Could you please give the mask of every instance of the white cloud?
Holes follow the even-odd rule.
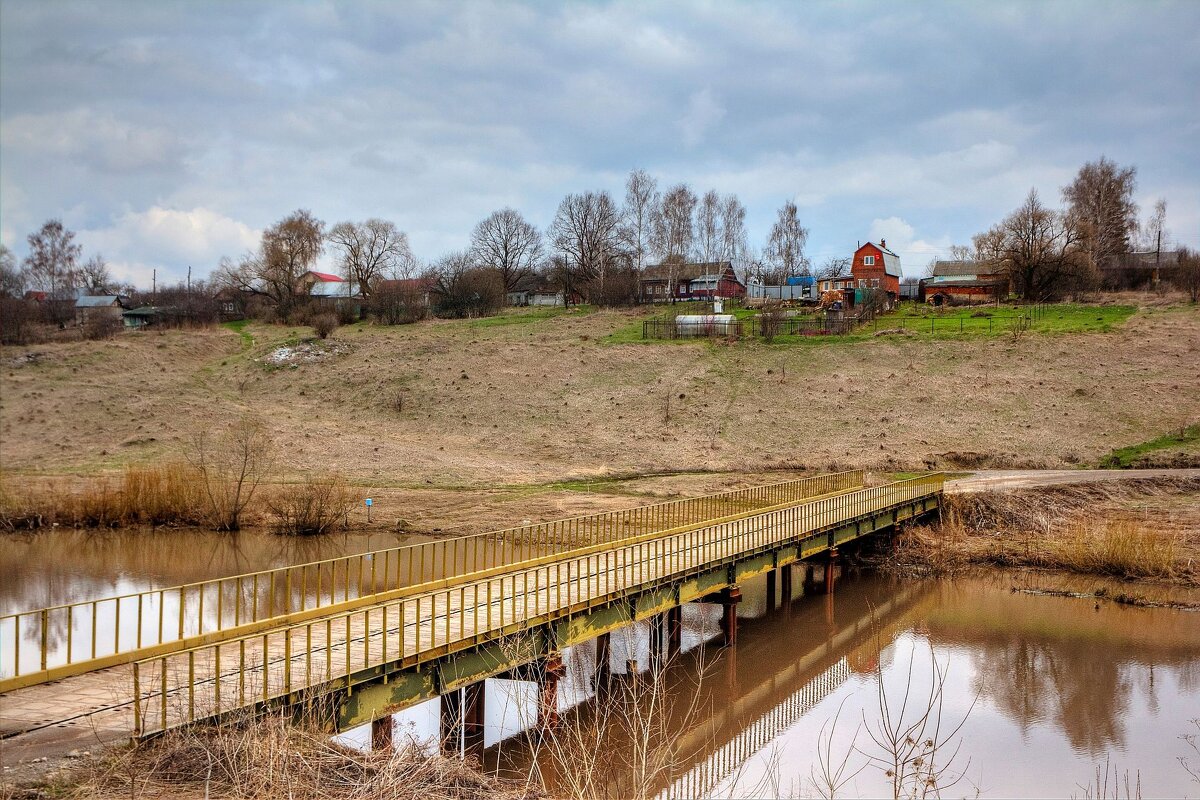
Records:
[[[222,255],[235,256],[258,245],[262,234],[247,225],[205,208],[196,208],[186,211],[153,207],[139,212],[126,212],[107,227],[79,231],[78,238],[88,253],[100,252],[108,258],[114,271],[123,278],[143,280],[149,277],[150,269],[157,267],[161,281],[168,271],[177,278],[189,265],[194,267],[197,274],[204,275],[215,266]]]
[[[20,157],[49,156],[58,159],[86,161],[101,171],[122,172],[177,167],[182,160],[184,145],[180,138],[168,128],[135,123],[106,112],[96,112],[86,108],[78,108],[70,111],[17,115],[5,121],[0,138],[5,150]]]

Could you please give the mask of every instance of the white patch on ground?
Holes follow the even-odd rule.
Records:
[[[296,367],[302,364],[319,363],[351,352],[354,348],[350,343],[335,340],[309,340],[298,344],[278,347],[258,361],[275,367]]]

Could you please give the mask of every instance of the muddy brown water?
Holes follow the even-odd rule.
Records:
[[[537,688],[533,683],[496,679],[487,681],[484,767],[511,776],[537,775],[559,792],[570,791],[585,768],[610,795],[749,797],[815,795],[822,752],[836,765],[846,756],[841,796],[879,796],[891,793],[876,738],[885,700],[893,719],[915,720],[941,675],[940,709],[943,737],[962,723],[934,760],[948,765],[942,784],[958,779],[945,795],[1020,796],[1083,796],[1103,769],[1112,780],[1140,781],[1143,796],[1200,796],[1200,787],[1179,760],[1200,761],[1182,737],[1200,730],[1200,611],[1148,608],[1024,591],[1043,589],[1134,591],[1155,600],[1199,602],[1198,592],[1035,573],[1006,573],[938,580],[898,580],[865,572],[843,575],[829,597],[818,583],[805,589],[798,571],[792,598],[769,610],[762,578],[744,584],[738,645],[724,650],[716,646],[720,608],[699,602],[685,608],[684,652],[656,675],[649,672],[649,626],[641,623],[614,634],[610,662],[615,684],[597,700],[594,643],[569,648],[558,700],[562,734],[538,744],[523,734],[536,720]],[[296,541],[254,531],[232,536],[191,531],[57,532],[0,538],[0,613],[92,598],[410,543],[414,537],[374,533]],[[423,740],[437,735],[438,700],[396,714],[397,732]],[[653,685],[666,687],[665,700],[648,715],[614,715],[614,709],[654,697]],[[650,719],[647,747],[634,744],[628,719]],[[343,735],[347,742],[364,742],[369,734],[361,729]],[[640,679],[632,682],[625,666],[636,661]],[[910,704],[899,713],[906,689]]]

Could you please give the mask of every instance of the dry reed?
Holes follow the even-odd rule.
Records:
[[[291,716],[276,714],[266,717],[172,732],[147,743],[115,751],[68,777],[59,789],[61,796],[76,798],[179,798],[204,797],[306,800],[341,798],[357,800],[479,800],[486,798],[530,798],[538,795],[526,785],[485,776],[472,763],[427,753],[411,739],[401,740],[393,750],[364,752],[335,743],[328,734]]]
[[[1171,496],[1200,491],[1200,480],[1134,480],[1092,485],[948,496],[941,521],[932,526],[910,526],[897,538],[888,564],[901,571],[943,573],[974,565],[1027,566],[1128,578],[1151,578],[1190,584],[1200,583],[1200,530],[1191,520],[1175,521],[1170,513],[1145,501],[1162,501]],[[1135,500],[1144,506],[1133,510],[1124,507]]]

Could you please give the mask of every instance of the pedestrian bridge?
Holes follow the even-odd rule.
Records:
[[[0,737],[35,748],[78,733],[93,740],[152,735],[182,725],[270,707],[322,702],[332,728],[345,729],[376,720],[393,711],[527,664],[542,664],[540,674],[553,683],[555,655],[562,647],[595,638],[638,619],[666,620],[684,603],[717,595],[726,606],[725,639],[735,640],[738,580],[834,552],[839,545],[938,509],[945,478],[939,473],[864,489],[862,471],[851,471],[362,554],[0,617]]]

